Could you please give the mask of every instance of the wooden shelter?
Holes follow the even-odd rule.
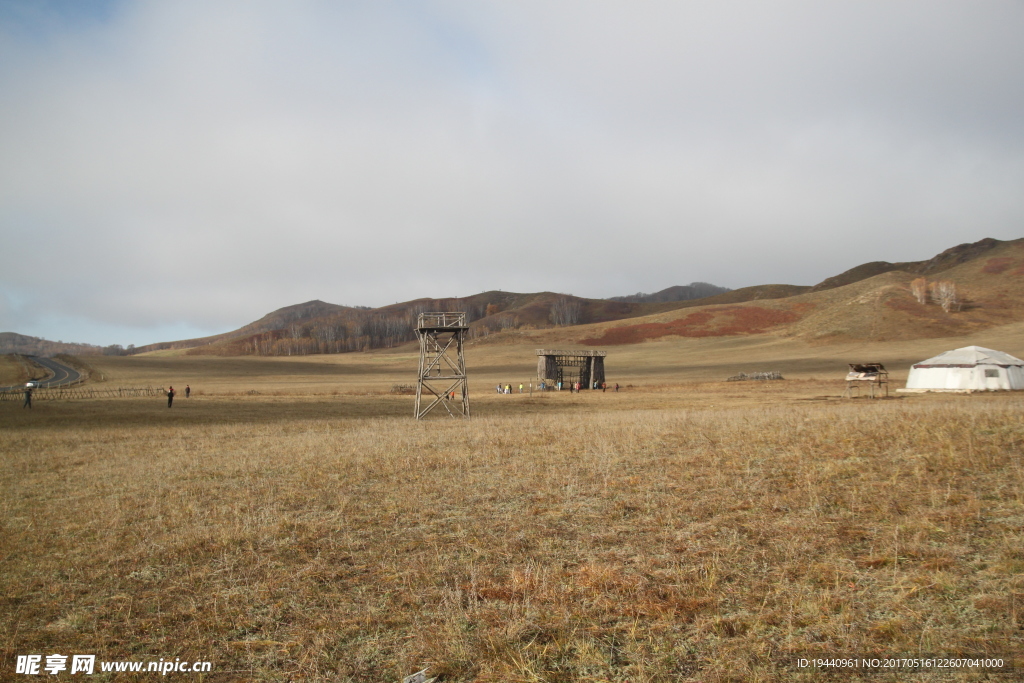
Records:
[[[884,386],[885,397],[888,397],[888,373],[882,363],[849,363],[850,369],[846,377],[846,389],[842,397],[853,397],[854,389],[859,393],[862,388],[867,388],[871,398],[875,397],[877,392],[880,396]]]
[[[600,387],[605,381],[605,371],[604,362],[607,352],[590,350],[561,350],[540,349],[536,351],[538,358],[538,380],[567,384],[579,381],[582,387],[588,389],[592,388],[595,383]]]
[[[415,412],[416,419],[421,419],[439,405],[452,417],[470,418],[467,376],[464,355],[464,339],[468,329],[465,312],[437,312],[433,313],[421,313],[418,317],[415,330],[420,343],[419,373],[416,391]],[[421,406],[424,392],[434,397],[426,407]]]

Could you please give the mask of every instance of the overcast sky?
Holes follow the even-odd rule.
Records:
[[[1024,236],[1024,2],[773,2],[421,1],[0,0],[0,330],[77,342],[140,344],[228,331],[283,306],[310,300],[376,306],[419,297],[463,296],[486,290],[551,291],[603,298],[702,280],[733,288],[766,283],[811,284],[868,260],[921,260],[960,242]]]

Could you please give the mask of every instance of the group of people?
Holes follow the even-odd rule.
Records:
[[[581,390],[583,385],[581,381],[576,381],[569,384],[569,389],[571,393],[579,393]],[[594,382],[591,388],[594,390],[600,389],[603,393],[607,391],[608,386],[606,382]],[[556,389],[560,391],[563,389],[563,382],[560,381],[555,384]],[[613,388],[615,392],[619,392],[619,384],[615,383]],[[545,390],[545,385],[542,381],[540,388]]]
[[[168,401],[167,407],[170,408],[172,407],[173,400],[176,393],[173,387],[171,385],[166,393]],[[185,389],[185,393],[186,399],[190,397],[191,390],[189,385],[187,384]]]
[[[509,394],[513,393],[513,388],[511,384],[498,384],[496,388],[497,394]],[[583,387],[583,383],[579,381],[575,381],[567,385],[571,393],[579,393]],[[595,391],[599,389],[606,393],[608,386],[606,382],[594,382],[592,387]],[[561,381],[557,381],[553,386],[556,390],[561,391],[565,385]],[[548,386],[546,382],[542,380],[537,387],[542,391],[547,390]],[[619,391],[620,385],[616,382],[612,387],[615,392]],[[524,389],[524,385],[520,382],[519,387],[519,393],[523,393]]]

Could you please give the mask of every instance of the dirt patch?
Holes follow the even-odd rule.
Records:
[[[778,326],[798,321],[812,305],[804,303],[785,309],[775,309],[756,306],[732,306],[711,310],[696,311],[673,321],[620,326],[605,330],[602,336],[580,340],[586,345],[615,345],[635,343],[671,335],[685,337],[704,337],[758,334]]]
[[[989,258],[982,269],[982,273],[993,274],[1001,274],[1008,270],[1014,262],[1014,258],[1005,257]]]
[[[882,304],[895,311],[905,313],[916,318],[925,319],[935,322],[941,321],[941,317],[938,313],[945,315],[949,315],[943,313],[940,307],[934,304],[931,308],[912,299],[894,297],[886,299]]]

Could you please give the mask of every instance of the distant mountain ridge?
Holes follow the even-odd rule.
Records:
[[[59,354],[86,355],[94,355],[103,352],[103,347],[87,344],[56,342],[44,339],[11,332],[2,332],[0,336],[0,354],[7,354],[12,353],[16,354],[49,357]]]
[[[193,354],[234,355],[299,355],[355,351],[391,347],[416,339],[413,327],[419,311],[466,311],[472,339],[498,333],[559,328],[662,315],[682,309],[698,308],[687,320],[704,320],[717,306],[729,316],[755,316],[695,332],[688,327],[688,334],[712,335],[746,333],[794,323],[793,330],[809,328],[814,320],[830,320],[817,328],[838,330],[837,336],[862,334],[839,320],[853,321],[871,300],[867,293],[833,311],[834,297],[807,299],[803,295],[818,295],[862,282],[885,282],[883,294],[876,294],[895,327],[905,314],[916,316],[903,322],[911,326],[898,334],[919,334],[912,329],[928,323],[929,334],[958,334],[969,327],[990,325],[1017,315],[1015,302],[1009,292],[1024,273],[1024,240],[1003,241],[988,238],[958,245],[924,261],[891,263],[883,260],[862,264],[812,286],[777,284],[752,286],[734,290],[700,281],[650,294],[642,293],[605,299],[592,299],[550,292],[526,293],[490,291],[463,298],[421,299],[375,308],[343,306],[315,300],[278,309],[239,329],[209,337],[166,342],[128,349],[48,341],[14,333],[0,333],[0,353],[51,354],[139,353],[178,348]],[[935,277],[947,272],[961,273],[961,283],[977,287],[964,289],[964,310],[989,311],[960,317],[958,321],[910,303],[909,284],[911,277]],[[780,307],[802,307],[799,311],[764,313]],[[877,322],[864,322],[865,328],[880,329]]]
[[[413,329],[416,313],[429,310],[467,312],[471,339],[498,333],[537,330],[657,316],[681,309],[700,309],[687,319],[701,320],[715,310],[732,311],[743,319],[696,332],[702,335],[757,333],[781,325],[806,324],[799,322],[821,303],[799,303],[801,297],[862,282],[886,273],[933,276],[981,259],[993,251],[1014,253],[1024,244],[1024,240],[1008,242],[987,238],[974,243],[960,244],[924,261],[901,263],[875,262],[860,265],[813,286],[777,284],[761,285],[732,290],[708,283],[671,287],[654,294],[640,294],[609,299],[592,299],[548,292],[533,293],[485,292],[465,298],[443,299],[420,299],[370,310],[329,305],[317,300],[279,310],[233,333],[187,343],[191,354],[242,355],[249,354],[280,355],[341,352],[396,346],[416,339]],[[967,328],[929,310],[915,315],[932,316],[926,334],[944,333]],[[969,325],[989,325],[999,318],[976,317]],[[787,308],[791,299],[799,312],[770,312],[780,307]],[[903,306],[907,302],[889,297],[887,306]],[[843,329],[835,338],[862,334]],[[991,273],[992,265],[974,268],[983,273]],[[555,311],[567,311],[572,315],[556,317]],[[821,310],[808,319],[817,320],[825,313]],[[918,334],[912,328],[899,334]],[[290,319],[286,329],[280,324]],[[598,342],[592,337],[581,341]]]
[[[894,263],[879,261],[862,264],[835,276],[831,277],[812,287],[809,291],[821,291],[854,283],[886,272],[901,271],[919,275],[932,275],[947,270],[967,261],[971,260],[1006,243],[992,238],[986,238],[977,242],[960,244],[944,251],[929,260],[913,262],[900,262]]]
[[[679,301],[685,301],[704,298],[732,291],[728,288],[702,282],[693,282],[688,285],[681,285],[673,286],[652,294],[640,292],[632,295],[624,296],[610,297],[609,300],[614,301],[633,303],[661,303]]]
[[[677,311],[581,328],[574,339],[558,339],[559,343],[598,347],[640,343],[666,337],[723,337],[767,334],[784,337],[800,337],[814,344],[881,342],[935,338],[963,338],[996,327],[1012,325],[1015,331],[1024,321],[1024,239],[1005,241],[986,239],[948,249],[929,260],[896,264],[877,262],[860,265],[810,288],[783,286],[750,288],[775,290],[772,295],[792,291],[791,296],[756,297],[742,290],[681,304]],[[954,293],[951,300],[939,295],[943,291]],[[744,295],[744,302],[734,301],[737,295]]]

